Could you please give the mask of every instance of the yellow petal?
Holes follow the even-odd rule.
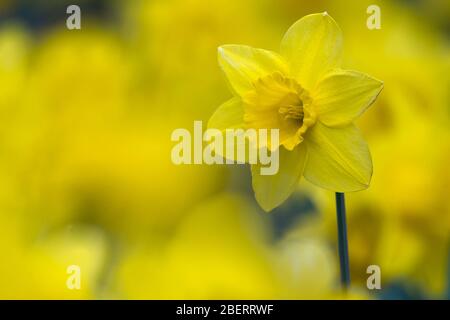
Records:
[[[215,128],[221,130],[229,129],[242,128],[243,126],[243,122],[244,110],[242,102],[240,98],[236,97],[222,104],[214,113],[209,120],[208,124],[208,128]]]
[[[291,151],[286,150],[283,146],[280,146],[279,151],[279,171],[274,175],[261,175],[260,172],[261,165],[252,165],[252,184],[256,199],[259,204],[265,211],[269,211],[278,206],[286,200],[295,189],[302,175],[305,163],[307,153],[305,144],[301,143]]]
[[[238,156],[238,150],[245,152],[244,153],[245,162],[248,162],[249,156],[249,148],[251,148],[248,136],[246,138],[246,131],[243,128],[245,127],[244,120],[244,106],[241,99],[239,97],[235,97],[222,104],[214,113],[209,120],[207,125],[208,129],[217,129],[223,132],[223,144],[222,149],[216,147],[213,150],[226,159],[236,161],[240,159]],[[227,132],[232,131],[233,135],[229,138]],[[233,140],[233,145],[230,146],[231,141],[227,142],[227,138]],[[235,132],[234,129],[243,129]]]
[[[308,160],[304,172],[304,177],[315,185],[337,192],[348,192],[366,189],[369,185],[372,174],[372,163],[370,153],[367,145],[358,129],[353,124],[340,128],[330,128],[318,122],[310,130],[305,140],[308,146]]]
[[[261,49],[256,49],[248,46],[240,45],[226,45],[218,47],[218,58],[219,64],[226,76],[232,88],[237,95],[241,95],[252,89],[253,89],[253,84],[257,79],[266,75],[277,71],[286,74],[287,72],[287,67],[281,56],[274,52]]]
[[[312,89],[318,80],[328,71],[339,66],[342,55],[342,34],[340,28],[333,19],[326,13],[313,14],[305,16],[292,25],[286,33],[281,43],[281,52],[289,64],[291,74],[301,85],[307,89]]]
[[[349,124],[359,116],[373,103],[383,87],[382,82],[365,74],[354,71],[340,70],[338,69],[327,74],[324,78],[319,81],[315,90],[313,90],[313,99],[315,107],[319,120],[328,126],[344,126]]]

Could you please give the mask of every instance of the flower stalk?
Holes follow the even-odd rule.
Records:
[[[348,250],[347,227],[346,220],[345,197],[343,193],[336,192],[336,209],[337,215],[338,237],[338,249],[340,261],[340,272],[341,284],[344,290],[348,289],[350,285],[350,278],[349,257]]]

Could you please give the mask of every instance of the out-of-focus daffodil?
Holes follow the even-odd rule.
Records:
[[[6,167],[13,167],[16,179],[24,182],[23,196],[30,222],[37,222],[43,228],[58,226],[83,220],[99,224],[111,232],[133,238],[148,235],[148,229],[165,229],[174,224],[192,206],[201,199],[217,190],[221,182],[217,179],[220,168],[201,166],[175,166],[166,155],[170,153],[171,142],[166,138],[175,127],[181,127],[184,120],[164,117],[154,109],[160,108],[160,102],[156,103],[151,92],[137,93],[130,89],[131,79],[136,79],[137,75],[129,62],[129,53],[112,33],[92,28],[81,33],[68,33],[55,32],[42,39],[37,54],[33,55],[31,63],[21,61],[27,56],[23,49],[25,36],[20,37],[18,31],[5,33],[0,39],[0,71],[9,66],[8,72],[0,72],[1,91],[9,89],[0,96],[0,105],[8,111],[0,130],[4,142],[2,147],[9,156],[1,158]],[[16,85],[26,70],[28,78]],[[178,190],[177,202],[173,201],[173,189]]]
[[[93,299],[103,296],[103,280],[108,269],[107,248],[105,238],[99,230],[74,226],[64,230],[41,236],[38,240],[32,243],[25,237],[27,229],[24,225],[24,221],[15,218],[0,216],[0,222],[3,228],[0,237],[0,249],[4,257],[0,266],[0,299]],[[79,287],[71,287],[68,283],[71,266],[76,267],[79,278]]]
[[[354,286],[346,290],[341,290],[338,285],[338,262],[333,247],[326,237],[324,237],[325,227],[324,220],[316,216],[303,219],[289,232],[277,246],[277,258],[288,295],[282,298],[309,299],[366,299],[369,297],[366,292],[358,287]]]
[[[287,290],[292,298],[305,298],[309,299],[318,298],[328,298],[332,295],[337,293],[337,262],[333,251],[318,229],[320,226],[319,219],[310,219],[302,222],[298,228],[287,234],[277,246],[277,251],[279,255],[277,260],[280,266],[282,277],[286,284]],[[306,294],[306,288],[309,288]]]
[[[353,121],[367,109],[381,91],[383,83],[359,72],[339,69],[342,53],[342,34],[336,23],[327,13],[309,15],[296,22],[286,33],[281,44],[281,55],[270,51],[238,45],[227,45],[219,47],[219,63],[229,81],[236,97],[218,108],[210,120],[209,127],[224,130],[228,128],[279,129],[280,135],[280,144],[269,146],[273,150],[279,148],[280,158],[280,171],[272,176],[260,175],[258,165],[252,165],[253,187],[258,202],[267,212],[280,204],[293,192],[302,174],[307,180],[321,187],[340,192],[357,191],[368,187],[372,173],[372,163],[368,148],[358,129],[353,125]]]
[[[166,244],[156,247],[151,245],[141,246],[139,250],[132,250],[118,266],[118,291],[124,292],[128,298],[177,299],[225,299],[274,298],[283,293],[282,285],[268,249],[265,245],[267,234],[264,225],[255,225],[251,220],[256,215],[255,210],[244,198],[229,194],[222,194],[203,203],[187,214],[186,218],[176,230],[173,238]]]

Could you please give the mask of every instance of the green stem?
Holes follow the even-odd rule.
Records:
[[[338,246],[340,262],[340,267],[341,283],[343,288],[347,290],[350,285],[350,277],[349,258],[348,249],[347,230],[346,217],[345,200],[344,193],[338,193],[337,191],[336,196],[337,225],[338,227]]]

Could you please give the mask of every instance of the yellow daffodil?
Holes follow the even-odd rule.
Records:
[[[235,97],[218,108],[210,120],[209,127],[224,130],[228,128],[259,129],[279,129],[279,146],[270,146],[273,151],[278,147],[280,168],[277,174],[270,176],[262,176],[257,165],[252,165],[253,188],[258,202],[264,210],[268,211],[281,204],[293,191],[302,175],[308,180],[318,186],[338,192],[358,191],[368,187],[372,173],[372,162],[368,147],[353,121],[365,111],[377,97],[383,86],[382,82],[362,73],[339,69],[342,53],[342,33],[336,22],[326,13],[307,15],[292,25],[283,38],[281,44],[281,54],[241,45],[225,45],[218,48],[218,61],[229,82]]]

